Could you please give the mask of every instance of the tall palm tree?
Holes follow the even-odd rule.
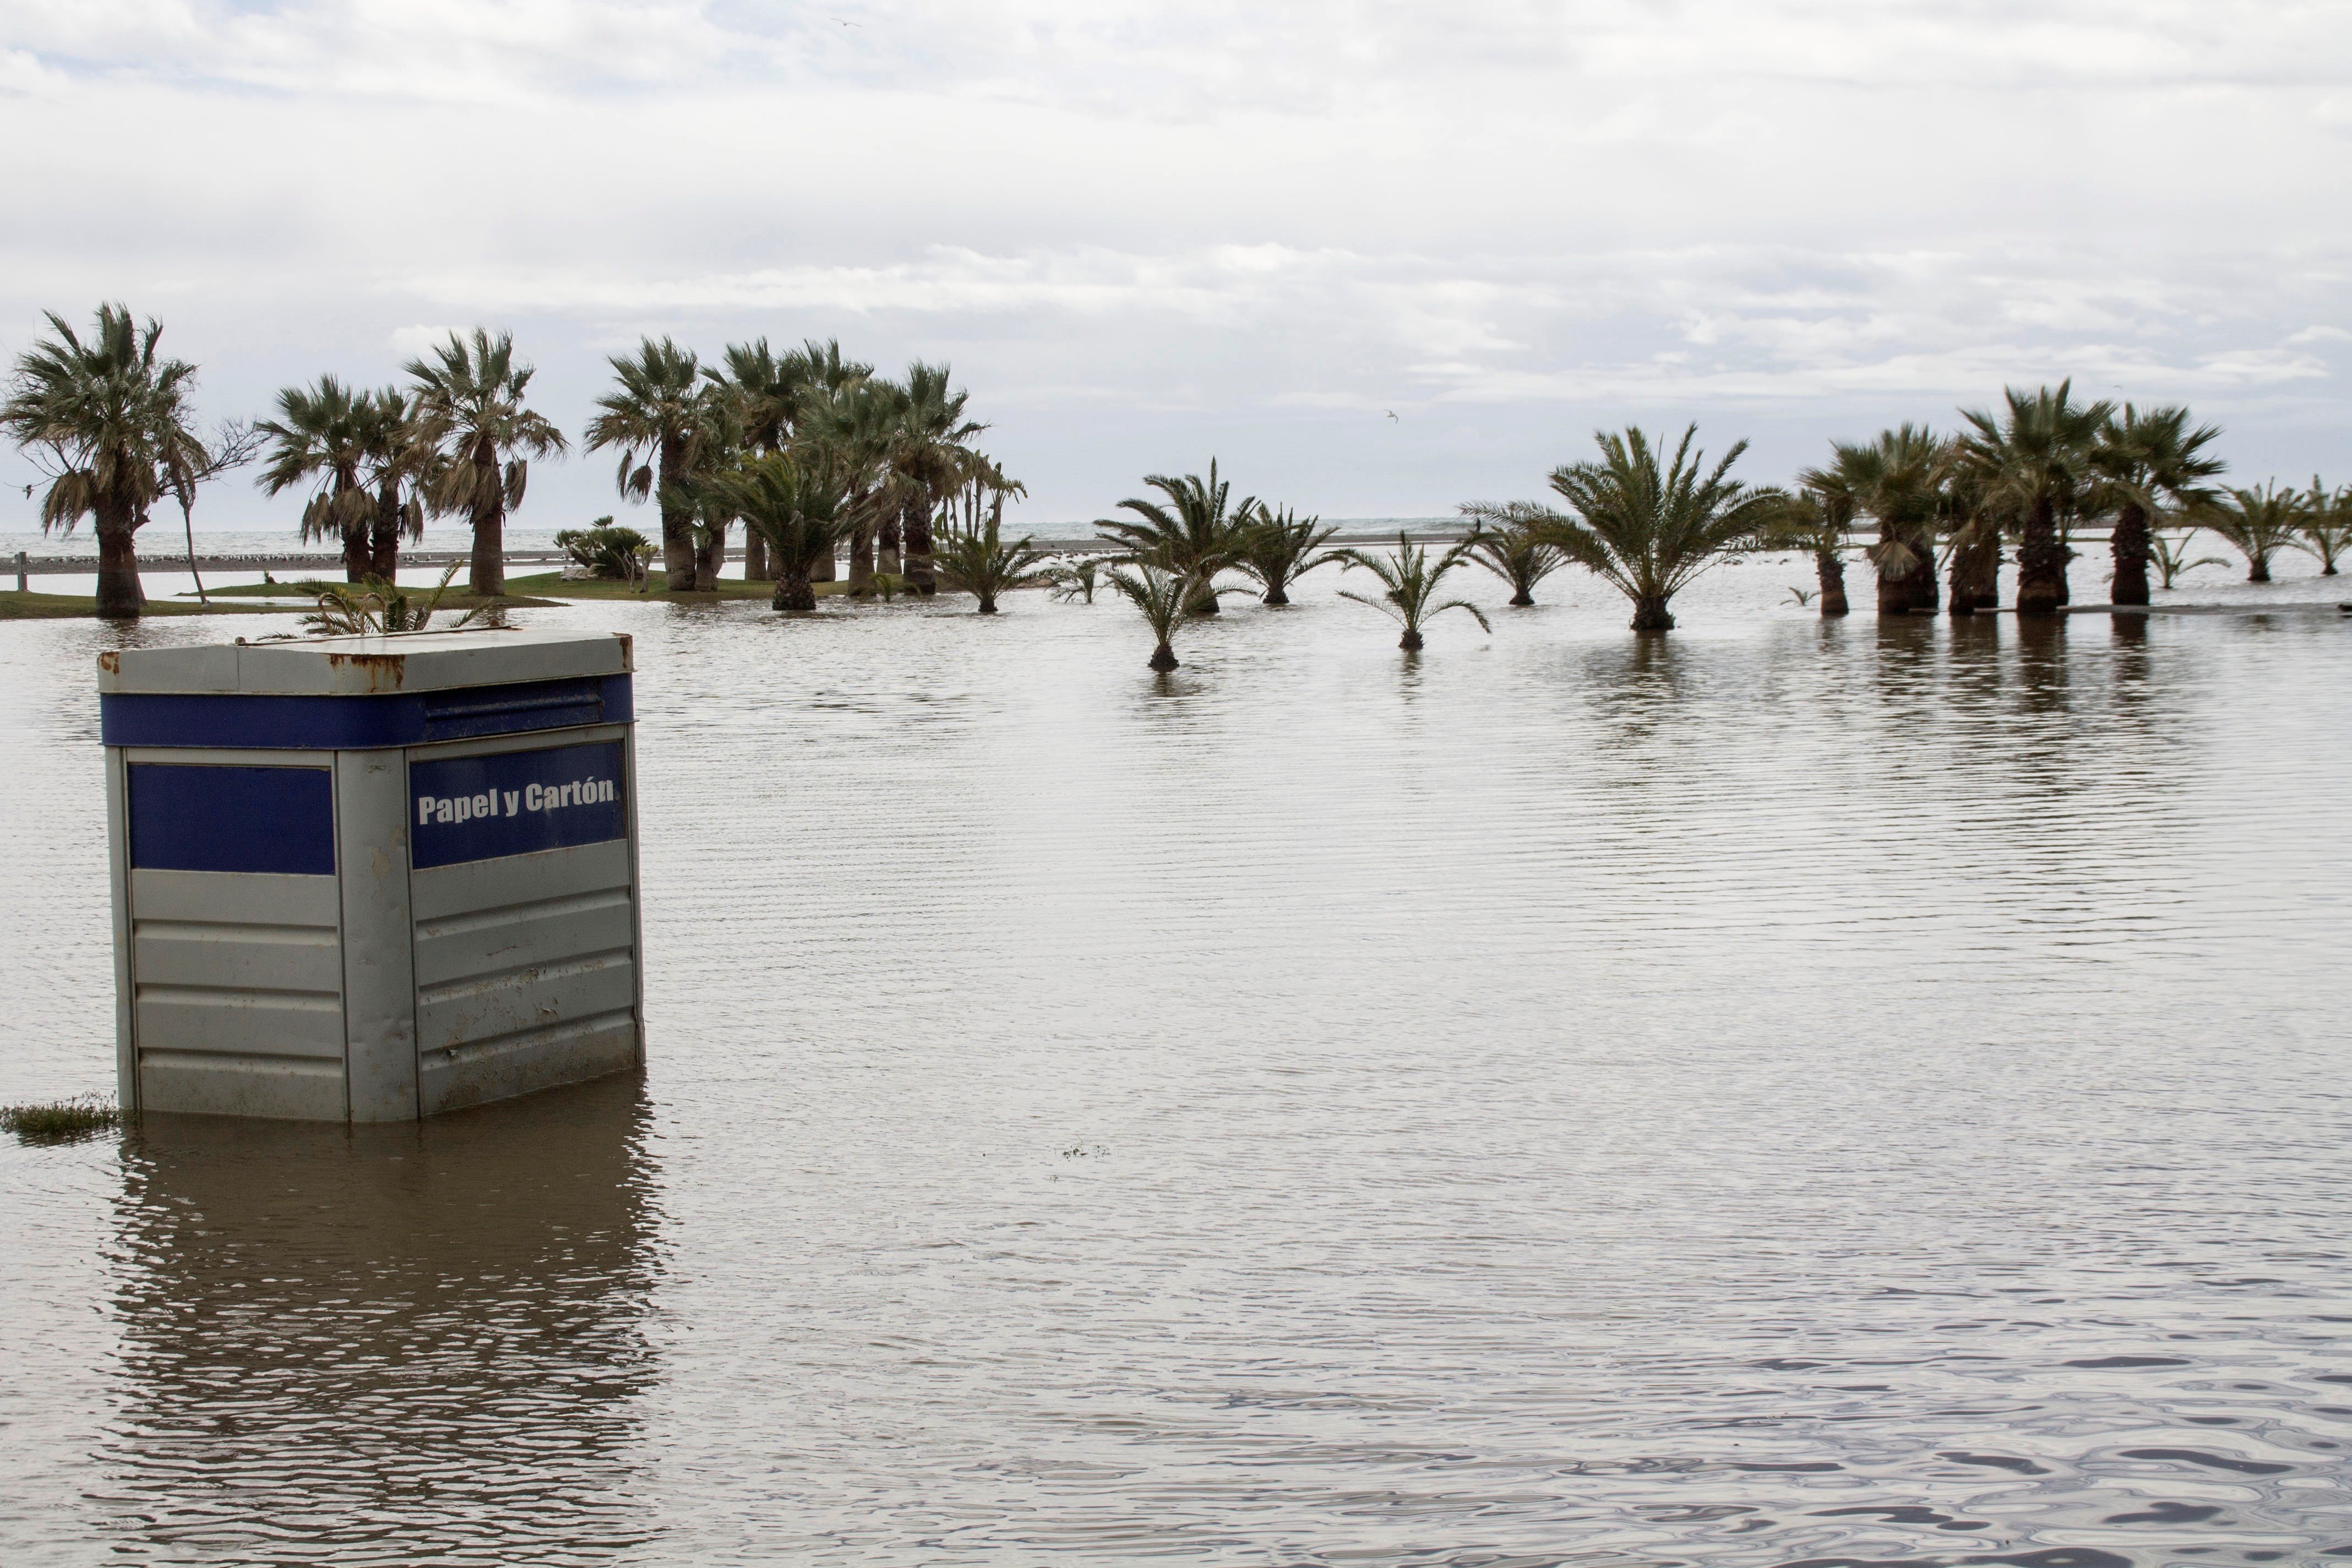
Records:
[[[2315,474],[2311,489],[2304,495],[2304,518],[2300,547],[2321,561],[2323,576],[2338,574],[2337,559],[2352,547],[2352,489],[2327,490]]]
[[[425,518],[424,495],[434,466],[435,453],[421,438],[415,403],[395,386],[386,386],[364,396],[362,415],[366,477],[375,493],[370,527],[370,575],[385,583],[396,583],[402,539],[414,542],[422,538]]]
[[[2241,552],[2249,562],[2248,583],[2271,582],[2270,560],[2281,550],[2294,548],[2305,523],[2305,504],[2300,493],[2281,488],[2272,481],[2258,489],[2231,489],[2198,514],[2198,521]]]
[[[723,353],[723,365],[706,367],[702,374],[730,405],[734,429],[747,452],[775,455],[791,447],[799,436],[807,403],[871,376],[873,366],[844,358],[837,340],[806,342],[802,348],[776,353],[764,337],[747,344],[730,345]],[[746,541],[746,578],[764,582],[771,574],[762,538],[754,530]],[[812,580],[833,580],[835,563],[829,557],[816,563]]]
[[[1811,552],[1816,563],[1820,616],[1825,618],[1840,617],[1851,613],[1845,584],[1843,552],[1851,541],[1853,513],[1851,498],[1842,491],[1808,487],[1790,498],[1770,525],[1765,539],[1772,544]]]
[[[769,454],[753,458],[709,481],[711,488],[723,491],[732,510],[767,544],[778,575],[771,606],[779,611],[813,611],[816,606],[811,574],[818,560],[830,560],[853,524],[848,479],[819,458],[801,462],[787,455]]]
[[[1595,433],[1602,458],[1560,467],[1550,475],[1550,487],[1569,502],[1572,516],[1547,510],[1539,522],[1543,535],[1570,559],[1618,587],[1634,604],[1632,629],[1642,632],[1672,630],[1671,598],[1722,555],[1764,532],[1787,500],[1781,490],[1729,480],[1727,472],[1748,447],[1741,439],[1709,470],[1693,447],[1696,424],[1687,426],[1670,460],[1662,466],[1659,453],[1641,429]]]
[[[1458,510],[1472,521],[1468,540],[1472,559],[1509,584],[1513,591],[1509,605],[1519,607],[1534,605],[1533,588],[1566,562],[1557,547],[1546,540],[1539,527],[1547,510],[1532,502],[1500,503],[1464,503]]]
[[[971,439],[989,427],[966,416],[969,393],[951,387],[949,365],[910,363],[903,387],[902,428],[892,461],[909,488],[899,514],[904,550],[903,570],[910,588],[926,597],[937,592],[931,565],[931,519],[959,483]]]
[[[413,383],[421,440],[438,458],[427,502],[437,514],[465,513],[473,534],[469,591],[479,597],[504,595],[503,523],[526,493],[529,459],[561,454],[568,448],[562,432],[524,403],[533,367],[516,363],[511,334],[476,328],[470,341],[453,331],[446,343],[404,367]]]
[[[625,499],[642,501],[652,496],[658,505],[667,592],[718,591],[716,574],[703,581],[708,541],[698,546],[688,485],[702,474],[723,443],[722,395],[705,381],[697,354],[666,337],[658,342],[646,336],[635,354],[608,358],[619,385],[597,400],[598,412],[586,426],[586,450],[617,449],[616,489]],[[724,526],[718,542],[723,562]]]
[[[371,398],[355,393],[333,375],[321,375],[312,387],[286,387],[277,395],[278,417],[260,421],[257,427],[268,442],[266,459],[256,482],[271,497],[309,483],[316,486],[301,514],[299,535],[304,542],[332,539],[341,545],[347,583],[358,584],[375,575],[372,532],[376,508],[365,479],[374,430]]]
[[[1318,517],[1298,518],[1291,509],[1274,510],[1262,502],[1256,506],[1254,521],[1244,530],[1238,566],[1263,586],[1262,603],[1276,607],[1289,605],[1288,586],[1332,557],[1315,555],[1339,531],[1337,525],[1322,525]]]
[[[1220,611],[1213,579],[1217,573],[1241,563],[1246,533],[1256,509],[1255,497],[1229,504],[1229,483],[1221,479],[1216,460],[1213,458],[1208,477],[1149,475],[1143,482],[1163,493],[1165,502],[1132,498],[1118,502],[1121,510],[1133,511],[1140,521],[1100,519],[1094,523],[1098,535],[1134,560],[1152,562],[1194,583],[1193,614],[1214,615]]]
[[[1435,600],[1443,581],[1454,570],[1473,559],[1473,542],[1465,540],[1452,546],[1432,562],[1425,547],[1414,545],[1401,530],[1394,555],[1380,555],[1358,550],[1343,550],[1333,553],[1349,570],[1365,569],[1380,581],[1382,590],[1377,597],[1342,589],[1339,595],[1379,610],[1399,622],[1403,631],[1398,647],[1411,653],[1424,647],[1423,626],[1440,613],[1457,609],[1466,612],[1490,635],[1492,629],[1483,611],[1465,599]]]
[[[1110,586],[1131,603],[1143,616],[1157,638],[1148,667],[1164,674],[1180,667],[1172,647],[1172,636],[1197,597],[1197,584],[1186,574],[1167,569],[1149,558],[1137,558],[1108,567],[1104,575]]]
[[[2111,416],[2099,432],[2091,453],[2092,467],[2105,482],[2113,512],[2111,604],[2146,606],[2151,600],[2147,572],[2150,558],[2151,520],[2168,506],[2195,510],[2214,499],[2203,482],[2219,475],[2226,465],[2204,451],[2221,433],[2211,425],[2190,426],[2189,410],[2178,405],[2158,406],[2143,413],[2126,402],[2119,416]]]
[[[2066,564],[2073,555],[2061,532],[2062,521],[2083,515],[2085,497],[2095,478],[2092,458],[2101,432],[2113,414],[2113,404],[2103,400],[2083,405],[2071,399],[2071,379],[2053,389],[2045,386],[2030,395],[2016,388],[2005,389],[2006,410],[1999,416],[1986,411],[1962,411],[1971,431],[1961,443],[1960,458],[1982,483],[1988,506],[2010,508],[2019,519],[2017,614],[2029,617],[2056,616],[2066,600]]]
[[[849,540],[849,592],[861,597],[873,591],[877,538],[885,520],[895,522],[909,488],[892,465],[902,434],[903,392],[889,383],[867,376],[810,396],[803,405],[798,442],[820,444],[852,479],[854,520]]]
[[[1998,607],[1999,575],[2005,526],[2015,508],[1989,498],[1982,475],[1956,452],[1942,483],[1940,527],[1948,539],[1949,611],[1954,617],[1965,617]]]
[[[1906,423],[1865,443],[1832,442],[1833,461],[1827,469],[1808,469],[1797,477],[1800,485],[1811,489],[1841,492],[1879,524],[1880,538],[1866,552],[1877,574],[1877,607],[1881,616],[1934,612],[1937,607],[1936,531],[1942,503],[1942,485],[1952,457],[1952,444],[1926,427]]]
[[[137,616],[143,603],[133,538],[154,500],[211,467],[210,455],[193,426],[189,397],[196,367],[157,353],[162,326],[152,319],[140,326],[120,303],[99,307],[94,331],[86,341],[55,312],[45,313],[53,334],[18,357],[0,408],[0,426],[49,480],[39,513],[43,531],[69,532],[85,515],[92,519],[100,549],[95,609],[104,616]]]
[[[1047,552],[1035,548],[1030,535],[1009,543],[1001,539],[1001,496],[995,508],[975,527],[960,527],[950,523],[940,530],[934,559],[939,574],[951,588],[972,593],[978,599],[980,615],[998,614],[997,596],[1012,590],[1050,582],[1055,574],[1039,569],[1048,559]]]

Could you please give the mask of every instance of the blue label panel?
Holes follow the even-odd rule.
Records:
[[[336,868],[331,775],[325,768],[230,766],[133,763],[128,769],[131,865],[142,868],[222,872],[332,875]]]
[[[106,693],[100,696],[101,741],[110,746],[341,750],[385,749],[455,740],[632,721],[632,677],[623,674],[419,693],[358,696]]]
[[[423,868],[625,838],[627,822],[622,745],[614,742],[416,763],[409,767],[409,822],[413,866]]]

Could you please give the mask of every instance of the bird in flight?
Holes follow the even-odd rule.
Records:
[[[1401,422],[1398,416],[1391,410],[1383,410],[1387,416],[1393,422]]]

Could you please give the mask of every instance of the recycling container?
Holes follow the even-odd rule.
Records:
[[[120,1100],[129,1110],[362,1122],[401,1121],[637,1066],[644,1041],[629,638],[485,629],[110,652],[99,656],[101,731],[108,763]]]

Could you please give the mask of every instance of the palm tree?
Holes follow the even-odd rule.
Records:
[[[872,591],[877,536],[884,521],[895,523],[909,487],[891,465],[902,435],[903,392],[893,384],[867,377],[807,398],[803,405],[798,438],[800,445],[821,444],[833,462],[853,479],[853,525],[849,539],[849,592],[861,597]]]
[[[396,582],[401,540],[415,542],[424,533],[425,510],[422,494],[434,465],[435,452],[421,440],[416,410],[411,400],[396,387],[387,386],[364,396],[361,422],[367,475],[375,493],[370,529],[370,576],[386,583]]]
[[[667,337],[657,342],[646,336],[635,355],[608,358],[620,385],[596,401],[599,412],[586,426],[586,449],[617,448],[616,490],[625,499],[642,501],[651,496],[658,501],[667,592],[718,591],[716,574],[703,581],[708,548],[698,549],[687,486],[707,468],[723,444],[722,395],[705,382],[697,355]],[[724,527],[719,531],[719,559],[723,560]]]
[[[2117,605],[2147,605],[2150,601],[2147,577],[2151,519],[2166,507],[2195,508],[2213,499],[2202,482],[2220,474],[2226,465],[2203,450],[2221,436],[2212,425],[2190,427],[2188,409],[2176,405],[2156,407],[2143,414],[2127,402],[2118,417],[2112,416],[2103,425],[2091,455],[2092,466],[2105,481],[2115,517],[2112,531],[2113,575],[2109,601]]]
[[[1492,628],[1481,608],[1459,597],[1438,602],[1434,598],[1445,575],[1473,558],[1473,543],[1466,540],[1450,547],[1432,563],[1426,548],[1414,545],[1401,530],[1395,554],[1384,556],[1350,549],[1333,552],[1348,570],[1361,568],[1371,572],[1383,586],[1378,598],[1342,589],[1339,595],[1381,611],[1399,622],[1403,629],[1399,647],[1411,653],[1424,647],[1423,626],[1438,615],[1455,608],[1467,612],[1490,636]]]
[[[2298,546],[2322,561],[2322,576],[2338,574],[2336,561],[2352,544],[2352,489],[2326,490],[2316,474],[2311,489],[2305,496],[2302,540]]]
[[[1197,596],[1197,584],[1191,578],[1145,558],[1109,566],[1105,574],[1109,584],[1137,607],[1155,635],[1156,642],[1148,667],[1162,674],[1176,669],[1180,663],[1172,648],[1172,635]]]
[[[1941,527],[1948,539],[1949,612],[1956,618],[1999,607],[1998,588],[2005,522],[2012,508],[1989,500],[1981,472],[1957,457],[1947,468],[1941,489]]]
[[[1008,544],[1001,539],[1001,495],[993,510],[976,526],[946,525],[940,531],[934,562],[938,574],[951,588],[973,593],[979,598],[979,614],[998,614],[997,598],[1003,593],[1051,581],[1051,573],[1037,570],[1047,559],[1046,552],[1034,548],[1030,535]]]
[[[1254,521],[1244,529],[1238,567],[1263,586],[1262,603],[1281,607],[1290,603],[1286,588],[1331,557],[1314,555],[1339,531],[1337,525],[1322,525],[1317,517],[1298,518],[1290,508],[1276,510],[1261,502],[1256,506]]]
[[[267,459],[256,481],[272,497],[296,487],[315,482],[316,487],[300,517],[299,536],[305,542],[333,539],[341,544],[347,583],[359,584],[375,575],[372,532],[376,509],[363,475],[376,432],[371,397],[354,393],[333,375],[321,375],[312,388],[286,387],[277,396],[278,417],[259,422],[257,428],[268,441]]]
[[[1144,484],[1162,491],[1166,502],[1130,498],[1118,504],[1142,521],[1102,519],[1094,523],[1099,536],[1121,550],[1127,559],[1150,562],[1193,582],[1196,597],[1191,612],[1208,616],[1220,613],[1213,581],[1215,574],[1242,563],[1248,529],[1256,510],[1255,497],[1229,505],[1229,483],[1221,479],[1213,458],[1208,477],[1150,475]]]
[[[92,518],[100,550],[95,610],[104,616],[137,616],[143,603],[133,538],[155,499],[215,466],[192,425],[188,397],[196,367],[157,353],[162,326],[152,319],[138,326],[123,304],[100,305],[94,331],[87,342],[54,311],[45,315],[54,333],[18,357],[0,409],[0,426],[50,481],[39,511],[43,531],[69,532],[84,515]]]
[[[2302,497],[2295,491],[2279,489],[2273,480],[2259,489],[2231,489],[2199,514],[2200,521],[2242,552],[2249,562],[2248,583],[2271,582],[2270,560],[2281,550],[2294,548],[2304,525],[2305,508]]]
[[[1064,602],[1078,600],[1091,606],[1105,563],[1097,555],[1084,555],[1056,566],[1051,574],[1054,583],[1052,597]]]
[[[754,458],[710,481],[711,486],[725,492],[729,505],[766,545],[778,575],[771,605],[778,611],[814,611],[816,604],[811,576],[819,560],[829,562],[854,524],[848,478],[817,453],[799,460],[788,455],[770,454]]]
[[[1602,458],[1563,466],[1551,473],[1550,485],[1570,504],[1574,516],[1545,510],[1538,523],[1544,536],[1566,555],[1619,588],[1633,603],[1633,630],[1672,630],[1671,598],[1723,554],[1764,532],[1787,501],[1783,491],[1729,480],[1727,473],[1748,447],[1738,441],[1711,470],[1704,469],[1704,454],[1691,451],[1696,425],[1687,426],[1671,459],[1662,470],[1657,450],[1640,428],[1595,433]]]
[[[414,382],[421,441],[438,457],[428,503],[437,514],[464,512],[473,527],[469,590],[478,597],[504,595],[503,523],[508,513],[521,503],[527,484],[528,459],[563,453],[568,444],[558,427],[527,406],[523,399],[534,370],[515,361],[511,334],[476,328],[470,342],[456,333],[428,359],[413,360],[404,369]]]
[[[1472,559],[1512,586],[1511,606],[1525,607],[1534,605],[1533,588],[1566,562],[1558,548],[1545,539],[1538,527],[1548,510],[1533,503],[1518,502],[1501,504],[1473,502],[1458,508],[1473,522],[1468,540]]]
[[[1942,508],[1942,486],[1952,458],[1952,444],[1926,427],[1906,423],[1865,444],[1832,442],[1833,461],[1828,469],[1809,469],[1799,475],[1798,484],[1818,491],[1840,491],[1879,523],[1880,539],[1865,550],[1876,571],[1878,612],[1883,616],[1934,612],[1937,607],[1936,529]]]
[[[903,533],[905,575],[913,591],[927,597],[937,592],[932,564],[931,521],[947,496],[960,484],[971,439],[989,427],[964,416],[970,394],[951,387],[948,364],[930,365],[919,361],[909,364],[905,384],[900,432],[891,462],[909,486],[898,520]]]
[[[2190,543],[2200,528],[2190,525],[2176,538],[2169,537],[2160,530],[2152,531],[2150,558],[2160,573],[2160,585],[2166,592],[2173,589],[2177,579],[2188,572],[2205,565],[2223,566],[2229,564],[2223,558],[2210,556],[2191,558],[2189,553]]]
[[[1765,540],[1774,546],[1810,551],[1816,563],[1820,615],[1825,618],[1843,616],[1851,611],[1844,583],[1844,565],[1842,552],[1849,542],[1853,513],[1851,498],[1840,490],[1808,488],[1790,498],[1769,527]]]
[[[705,367],[703,374],[731,406],[732,420],[745,449],[754,454],[784,452],[799,437],[807,404],[871,376],[872,365],[844,359],[837,339],[820,343],[811,339],[800,349],[776,353],[763,337],[749,344],[730,345],[723,354],[724,367]],[[764,559],[766,543],[755,531],[746,540],[746,580],[769,581],[774,574]],[[812,580],[832,580],[834,563],[829,558],[819,563]]]
[[[2073,555],[2061,533],[2061,520],[2080,516],[2094,476],[2092,455],[2114,408],[2106,400],[2081,405],[2071,399],[2071,380],[2028,395],[2016,388],[2005,389],[2006,412],[2000,418],[1983,411],[1963,411],[1972,432],[1961,444],[1960,459],[1981,483],[1988,505],[2011,510],[2019,521],[2017,613],[2025,617],[2055,616],[2066,600],[2066,564]]]

